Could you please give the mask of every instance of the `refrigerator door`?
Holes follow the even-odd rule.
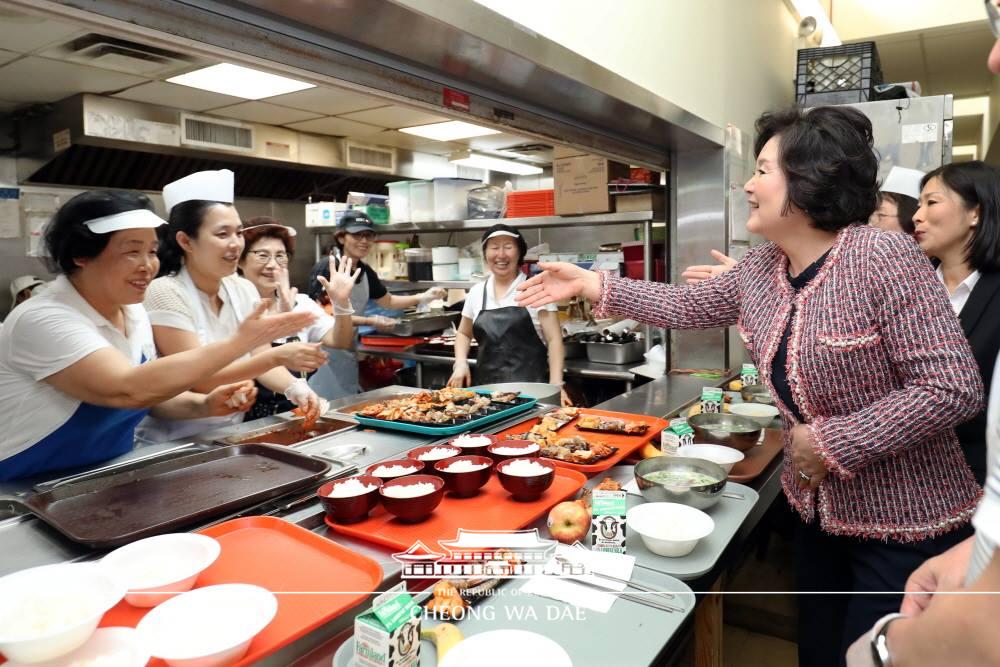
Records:
[[[879,179],[883,181],[893,165],[916,169],[926,172],[952,160],[953,99],[951,95],[870,102],[850,105],[867,115],[872,122],[876,149],[880,157]]]

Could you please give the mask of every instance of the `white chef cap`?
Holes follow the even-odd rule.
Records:
[[[155,228],[168,223],[148,209],[135,209],[93,219],[83,223],[92,232],[98,234],[105,234],[126,229]]]
[[[880,189],[882,192],[886,192],[904,195],[919,200],[920,196],[921,187],[920,183],[925,173],[919,170],[893,166],[890,171]]]
[[[176,205],[186,201],[199,200],[232,203],[234,199],[234,173],[227,169],[197,172],[165,185],[162,192],[167,215],[169,216],[171,209]]]

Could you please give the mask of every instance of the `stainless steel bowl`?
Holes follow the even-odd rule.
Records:
[[[744,386],[740,392],[744,402],[755,402],[770,405],[774,405],[775,401],[766,385],[760,384]]]
[[[757,444],[763,427],[756,421],[748,417],[724,413],[703,413],[688,418],[688,423],[695,432],[695,442],[717,444],[732,447],[741,451],[747,451]],[[738,432],[732,432],[731,428],[738,428]]]
[[[673,456],[660,456],[643,460],[635,465],[634,474],[638,486],[644,498],[650,502],[668,502],[679,503],[703,510],[716,504],[721,497],[727,478],[725,470],[719,465],[707,460]],[[692,486],[673,486],[651,481],[645,478],[647,474],[664,470],[670,470],[702,473],[718,481],[708,485]]]

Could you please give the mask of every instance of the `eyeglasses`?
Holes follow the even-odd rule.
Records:
[[[895,214],[889,214],[878,212],[874,212],[870,217],[869,221],[877,221],[881,222],[886,219],[891,218],[898,218],[899,216]]]
[[[985,0],[986,11],[992,32],[995,39],[1000,39],[1000,11],[996,4],[996,0]]]
[[[369,241],[374,240],[375,236],[374,232],[370,231],[364,231],[356,233],[349,233],[352,237],[358,240],[365,240]]]
[[[279,266],[287,266],[289,262],[289,255],[283,252],[279,252],[272,255],[270,252],[262,250],[258,250],[249,252],[257,264],[266,265],[273,259]]]

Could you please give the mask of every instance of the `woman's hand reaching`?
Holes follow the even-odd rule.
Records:
[[[592,302],[596,302],[601,297],[601,279],[598,273],[583,269],[573,264],[560,262],[553,263],[539,263],[539,267],[543,269],[541,273],[523,283],[518,287],[517,304],[521,306],[537,308],[548,304],[567,299],[573,296],[581,295]]]

